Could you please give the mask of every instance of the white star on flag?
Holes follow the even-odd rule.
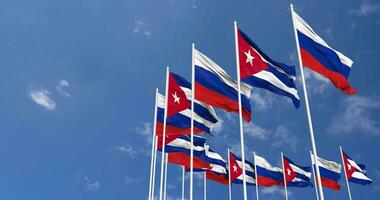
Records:
[[[348,169],[350,172],[351,168],[351,165],[349,164],[347,164]]]
[[[288,167],[287,172],[289,177],[291,175],[291,171]]]
[[[233,168],[234,172],[237,172],[237,167],[234,163]]]
[[[173,94],[172,95],[174,99],[174,102],[180,104],[180,99],[176,94],[176,92]]]
[[[248,52],[244,52],[247,58],[246,59],[246,63],[248,63],[249,62],[252,67],[253,63],[253,60],[254,58],[251,54],[249,49]]]

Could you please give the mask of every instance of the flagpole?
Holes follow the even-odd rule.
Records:
[[[256,159],[256,154],[254,151],[254,165],[255,175],[256,189],[256,200],[259,200],[259,194],[258,189],[259,185],[258,180],[257,170]]]
[[[164,195],[163,199],[166,200],[167,194],[166,196],[167,182],[167,176],[168,160],[168,153],[165,153],[165,172],[164,187]]]
[[[298,38],[294,21],[294,13],[293,6],[294,5],[290,4],[292,18],[294,34],[296,42],[298,56],[299,66],[300,69],[304,95],[306,108],[307,115],[309,128],[311,141],[313,154],[315,160],[316,168],[317,180],[319,184],[318,185],[319,192],[320,198],[322,200],[324,200],[323,190],[322,187],[320,173],[319,166],[317,160],[317,152],[314,135],[310,110],[309,105],[308,97],[304,75],[303,66],[300,52],[300,48]]]
[[[152,200],[151,198],[152,194],[152,190],[153,184],[152,185],[153,173],[153,167],[155,160],[154,161],[155,144],[155,140],[156,130],[155,130],[157,115],[157,102],[158,88],[156,88],[155,95],[155,102],[154,115],[154,119],[153,124],[154,124],[152,136],[152,142],[151,159],[150,171],[149,188],[149,195],[148,199]]]
[[[168,95],[169,77],[169,67],[167,67],[166,70],[166,78],[165,97],[165,108],[164,112],[163,131],[162,138],[161,161],[161,165],[160,190],[159,200],[162,200],[163,194],[163,187],[164,173],[165,159],[164,161],[165,155],[165,149],[166,131],[166,123],[168,104]]]
[[[155,140],[154,153],[154,157],[153,170],[152,185],[152,189],[151,200],[155,199],[154,198],[155,188],[155,182],[156,170],[157,154],[157,148],[158,140],[158,136],[155,136]],[[154,125],[154,128],[152,129],[156,130],[156,125]],[[154,124],[156,124],[156,120],[155,122]],[[156,132],[155,130],[154,132]]]
[[[316,177],[313,163],[313,160],[311,160],[312,162],[312,170],[314,181],[315,186],[314,186],[316,194],[317,200],[319,200],[318,189]],[[310,154],[310,158],[313,159],[312,154],[311,150],[310,152],[309,150]]]
[[[204,200],[208,199],[207,198],[207,183],[206,170],[204,173]]]
[[[239,118],[240,132],[241,152],[243,167],[242,166],[243,180],[243,192],[244,200],[247,200],[247,190],[245,172],[246,171],[245,160],[244,140],[243,127],[242,115],[241,93],[240,73],[240,68],[239,57],[238,46],[237,23],[235,20],[234,22],[235,41],[236,59],[237,77],[238,87],[238,94],[239,114]]]
[[[229,189],[229,200],[232,200],[232,193],[231,188],[232,190],[231,186],[232,187],[231,183],[231,179],[230,164],[230,151],[228,147],[228,173]]]
[[[184,190],[185,180],[185,166],[182,166],[182,200],[184,200],[184,196],[185,188]]]
[[[340,146],[339,145],[341,156],[343,167],[345,174],[345,178],[348,192],[349,196],[349,199],[352,200],[351,192],[350,189],[348,179],[346,170],[345,165],[343,154],[342,147]]]
[[[194,88],[195,80],[195,76],[194,55],[195,45],[196,44],[192,43],[192,72],[191,85],[192,83],[191,106],[191,147],[190,166],[190,200],[193,200],[193,155],[194,133],[194,104],[195,86]]]
[[[284,159],[283,152],[281,152],[281,158],[282,162],[283,174],[284,183],[285,193],[286,200],[288,200],[287,186],[286,173],[285,175],[286,171],[284,163]]]

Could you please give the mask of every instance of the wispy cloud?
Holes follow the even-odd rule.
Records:
[[[212,133],[216,135],[218,135],[222,130],[223,125],[224,121],[223,119],[219,117],[218,120],[219,121],[215,124],[214,125],[213,130],[212,128]]]
[[[273,137],[274,143],[273,141],[272,146],[278,148],[283,146],[287,146],[290,147],[291,150],[295,152],[299,141],[297,137],[292,134],[291,134],[290,130],[282,126],[278,126],[276,130]]]
[[[277,187],[266,187],[261,190],[261,192],[262,194],[267,195],[281,195],[281,196],[285,195],[285,192],[283,188]],[[292,196],[294,194],[288,190],[288,196]]]
[[[47,90],[42,88],[38,89],[30,89],[29,93],[29,97],[38,105],[43,107],[51,111],[53,111],[56,109],[56,105],[55,101],[52,100],[50,96],[51,93]]]
[[[327,89],[330,83],[330,81],[326,78],[317,73],[314,72],[306,68],[305,68],[304,72],[305,78],[307,81],[307,87],[312,93],[317,94],[323,94]],[[300,81],[300,85],[302,84],[301,81],[301,79],[297,79]]]
[[[254,106],[252,107],[256,110],[261,111],[265,111],[272,107],[275,101],[275,96],[267,91],[263,91],[255,90],[251,97],[251,101]]]
[[[65,90],[65,89],[70,87],[70,85],[68,81],[66,80],[60,80],[57,86],[56,87],[57,91],[62,95],[68,97],[72,96],[71,95],[63,90]]]
[[[373,3],[370,1],[362,1],[361,6],[360,4],[359,8],[353,9],[349,11],[349,14],[351,14],[359,16],[367,16],[373,14],[374,14],[380,11],[380,3],[376,2],[377,3]]]
[[[376,111],[377,113],[380,108],[380,101],[368,97],[360,96],[351,96],[343,100],[343,109],[341,109],[341,114],[334,116],[332,123],[328,129],[328,133],[337,135],[350,133],[356,131],[360,132],[361,134],[365,133],[373,135],[380,135],[380,126],[378,122],[372,118],[371,114]]]
[[[151,144],[152,141],[153,127],[152,123],[148,122],[142,122],[136,127],[135,131],[139,134],[146,138],[147,144]]]
[[[141,178],[136,178],[128,177],[124,177],[124,182],[127,184],[133,184],[140,183],[141,182]]]
[[[115,149],[121,153],[125,154],[132,158],[136,158],[135,157],[138,152],[138,151],[133,148],[134,147],[128,144],[122,144],[124,145],[115,146]]]
[[[85,176],[84,175],[83,180],[85,185],[85,189],[89,191],[96,191],[100,189],[100,183],[97,181],[92,181],[89,177]]]
[[[244,127],[244,133],[251,137],[262,140],[266,140],[270,134],[270,131],[267,130],[259,126],[254,123],[250,123],[248,124],[244,124],[243,129]]]
[[[146,22],[141,19],[136,19],[135,22],[135,24],[132,32],[135,34],[139,34],[138,33],[142,34],[147,37],[151,37],[152,35],[152,33],[148,26]]]

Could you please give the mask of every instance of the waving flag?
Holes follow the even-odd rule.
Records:
[[[242,170],[243,164],[242,159],[238,157],[232,153],[230,153],[230,167],[229,171],[231,174],[231,182],[237,184],[243,184],[243,177]],[[246,182],[248,185],[255,185],[256,183],[255,178],[255,174],[254,165],[250,162],[246,160],[245,163],[245,168],[246,172],[245,176]]]
[[[303,187],[312,186],[310,179],[311,179],[311,168],[309,167],[301,167],[297,165],[287,157],[283,156],[285,177],[287,184],[288,187]]]
[[[211,169],[208,169],[206,173],[206,178],[222,184],[224,185],[228,185],[228,176],[226,166],[227,165],[225,161],[219,154],[214,151],[210,149],[208,145],[205,146],[206,150],[206,154],[208,162],[211,166]]]
[[[321,178],[322,186],[335,190],[340,190],[341,187],[338,182],[341,176],[341,165],[335,162],[326,160],[319,157],[318,158],[318,164]],[[315,166],[314,157],[311,153],[311,158],[313,165],[314,167],[314,164]]]
[[[292,101],[295,107],[298,108],[300,105],[300,100],[297,91],[295,83],[296,79],[296,75],[294,66],[288,66],[284,64],[274,61],[265,54],[245,33],[238,29],[238,46],[240,66],[240,77],[242,81],[250,85],[257,87],[263,88],[271,91],[277,94],[289,97]]]
[[[273,167],[265,158],[255,155],[254,161],[255,161],[257,172],[257,179],[258,186],[270,187],[271,186],[275,185],[279,186],[283,186],[284,185],[283,180],[283,171],[282,169],[277,167]]]
[[[195,97],[196,99],[212,106],[226,110],[228,112],[234,112],[238,113],[238,91],[237,82],[230,77],[223,69],[210,59],[199,51],[195,49],[194,51],[195,73]],[[248,85],[242,84],[241,89],[242,111],[244,119],[249,122],[251,118],[251,107],[249,102],[251,89]]]
[[[367,185],[372,183],[372,181],[366,174],[366,169],[364,165],[360,164],[358,164],[350,158],[347,154],[342,151],[343,157],[343,162],[345,169],[347,179],[351,182],[363,185]]]
[[[331,80],[332,83],[339,89],[348,94],[355,94],[357,91],[351,87],[348,78],[353,62],[352,60],[344,55],[340,52],[330,47],[296,12],[293,12],[293,22],[297,31],[297,35],[299,43],[300,52],[303,65]]]

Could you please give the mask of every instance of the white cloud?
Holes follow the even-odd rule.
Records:
[[[43,107],[51,111],[54,111],[56,107],[56,103],[49,97],[50,93],[48,90],[44,89],[31,89],[29,93],[30,98],[38,105]]]
[[[224,120],[219,117],[218,120],[219,121],[215,124],[214,125],[212,132],[213,134],[218,135],[222,130],[223,125],[224,121]]]
[[[133,184],[140,183],[141,182],[141,178],[137,178],[125,177],[124,180],[125,183],[128,184]]]
[[[136,19],[135,21],[135,25],[133,31],[131,31],[135,34],[141,33],[142,34],[146,36],[146,37],[150,37],[152,36],[152,32],[151,31],[148,27],[147,23],[144,21],[140,19]]]
[[[100,189],[100,183],[97,181],[92,181],[89,177],[85,176],[84,178],[83,176],[83,180],[85,185],[85,189],[89,191],[96,191]]]
[[[57,86],[56,87],[57,91],[62,95],[68,97],[72,96],[68,93],[64,91],[64,89],[70,87],[70,85],[68,81],[66,80],[60,80]]]
[[[138,151],[134,149],[131,145],[127,144],[122,144],[124,145],[116,146],[115,145],[115,149],[119,151],[121,153],[127,154],[129,157],[134,158],[135,156],[138,152]]]
[[[369,1],[363,1],[360,6],[359,8],[349,11],[349,14],[353,14],[359,16],[367,16],[371,14],[374,14],[380,11],[380,3],[373,3]]]
[[[281,195],[281,196],[285,195],[285,192],[283,187],[266,187],[261,190],[261,192],[262,194],[267,195]],[[293,193],[288,190],[288,197],[293,195]]]
[[[306,68],[303,69],[305,69],[304,71],[305,79],[307,80],[306,83],[308,91],[310,91],[315,94],[323,94],[326,90],[330,83],[330,80],[317,73],[310,70]],[[300,81],[300,85],[302,85],[302,81],[301,79],[297,79]]]
[[[272,143],[272,146],[278,148],[284,146],[289,146],[292,151],[296,151],[296,148],[298,144],[298,138],[291,134],[291,132],[286,128],[282,126],[277,127],[277,128],[273,137],[274,143]]]
[[[152,142],[153,126],[152,123],[148,122],[142,122],[136,127],[135,131],[139,134],[146,138],[147,143],[149,144],[153,143]]]
[[[260,92],[257,90],[256,90],[252,93],[251,100],[254,110],[263,111],[264,111],[270,108],[274,104],[275,98],[274,94],[271,93],[267,91]]]
[[[243,129],[244,129],[244,133],[251,137],[262,140],[266,140],[270,134],[271,133],[267,130],[259,126],[254,123],[250,123],[248,124],[244,124]]]
[[[359,133],[365,133],[375,135],[380,135],[380,124],[375,120],[371,117],[371,113],[375,111],[377,112],[380,108],[380,100],[375,100],[371,98],[362,96],[350,96],[343,101],[344,108],[340,115],[336,115],[333,119],[332,123],[328,129],[328,132],[332,134],[346,134],[355,131]]]

